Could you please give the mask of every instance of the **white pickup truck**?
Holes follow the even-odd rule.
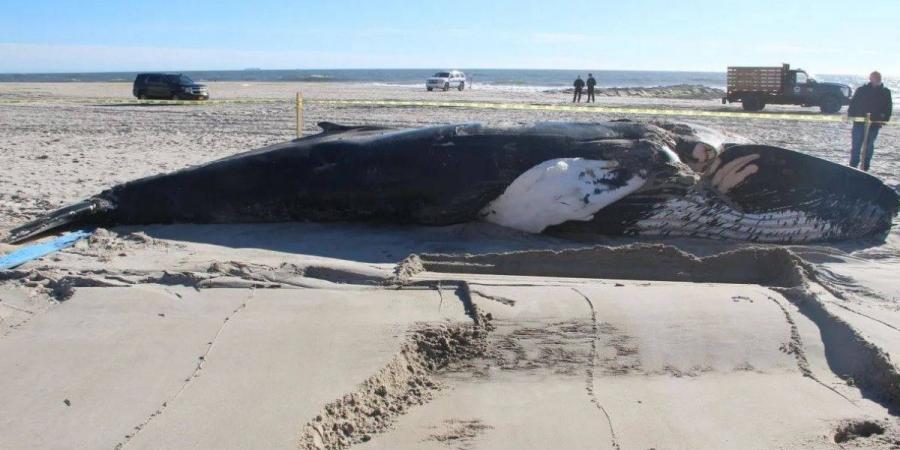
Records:
[[[435,89],[439,89],[446,91],[453,87],[454,87],[461,91],[465,89],[466,81],[466,77],[464,73],[460,71],[452,70],[453,71],[440,72],[436,73],[431,77],[426,80],[426,87],[427,91],[431,91]]]

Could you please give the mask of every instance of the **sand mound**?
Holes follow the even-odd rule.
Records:
[[[834,441],[839,444],[861,437],[866,438],[875,435],[880,435],[885,433],[885,427],[877,422],[876,421],[865,421],[852,421],[844,424],[837,428],[834,438]]]
[[[598,88],[595,92],[597,96],[614,97],[632,97],[668,99],[697,99],[701,100],[720,99],[726,94],[720,89],[699,85],[680,84],[682,85],[661,86],[653,87],[620,87]],[[574,88],[545,90],[544,93],[564,93],[571,94],[574,92]]]
[[[447,326],[424,327],[411,333],[401,350],[386,367],[360,385],[358,390],[328,404],[323,408],[322,412],[306,425],[300,439],[299,448],[313,450],[347,448],[357,443],[370,441],[373,434],[385,431],[396,417],[406,412],[410,407],[423,404],[432,399],[433,392],[441,388],[441,384],[432,378],[433,374],[452,369],[455,364],[484,354],[486,349],[486,330],[477,326]]]

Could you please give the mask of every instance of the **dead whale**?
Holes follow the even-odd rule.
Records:
[[[353,222],[440,225],[482,220],[533,233],[570,231],[614,235],[653,236],[688,236],[779,243],[792,243],[844,239],[883,234],[888,231],[899,206],[896,192],[871,175],[798,152],[764,145],[719,145],[701,137],[691,126],[620,121],[601,123],[544,123],[515,127],[489,127],[474,123],[410,129],[322,124],[320,134],[243,153],[194,167],[124,183],[13,229],[6,240],[14,244],[60,228],[165,223],[241,223],[294,221]]]

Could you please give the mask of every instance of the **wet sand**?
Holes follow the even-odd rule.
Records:
[[[533,236],[482,223],[433,228],[319,224],[263,224],[259,225],[159,225],[102,230],[70,249],[0,274],[0,374],[0,435],[10,448],[652,448],[896,448],[898,436],[900,325],[900,232],[895,228],[885,242],[866,240],[814,246],[766,246],[686,239],[636,243],[631,239]],[[327,84],[211,83],[214,98],[284,100],[271,102],[185,106],[111,106],[83,99],[128,99],[130,84],[0,84],[0,160],[7,173],[0,185],[0,233],[40,213],[130,179],[176,169],[294,137],[293,94],[300,89],[308,99],[439,99],[569,104],[567,94],[485,90],[439,93],[404,87]],[[352,107],[308,104],[304,132],[315,133],[315,121],[406,126],[475,121],[494,123],[619,118],[600,114],[450,109]],[[838,162],[845,160],[849,124],[697,118],[689,121],[723,129],[756,142],[785,146]],[[898,184],[900,129],[882,129],[872,170],[894,187]],[[735,110],[716,101],[636,97],[602,97],[599,106]],[[800,107],[774,109],[804,115]]]

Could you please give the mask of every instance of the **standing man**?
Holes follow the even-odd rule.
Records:
[[[588,95],[587,102],[595,102],[595,97],[594,93],[596,84],[596,81],[591,72],[590,74],[589,72],[587,82],[587,97]]]
[[[882,125],[878,122],[886,122],[890,120],[893,108],[891,95],[891,91],[882,84],[882,75],[876,71],[870,74],[869,83],[858,88],[854,94],[848,109],[848,116],[852,118],[865,118],[868,113],[873,121],[866,134],[866,123],[861,121],[853,122],[850,166],[856,168],[862,161],[861,170],[868,171],[874,151],[874,142]],[[865,159],[861,161],[860,153],[865,141]]]
[[[580,75],[579,74],[573,84],[574,90],[573,103],[580,102],[582,94],[582,90],[585,84]]]

